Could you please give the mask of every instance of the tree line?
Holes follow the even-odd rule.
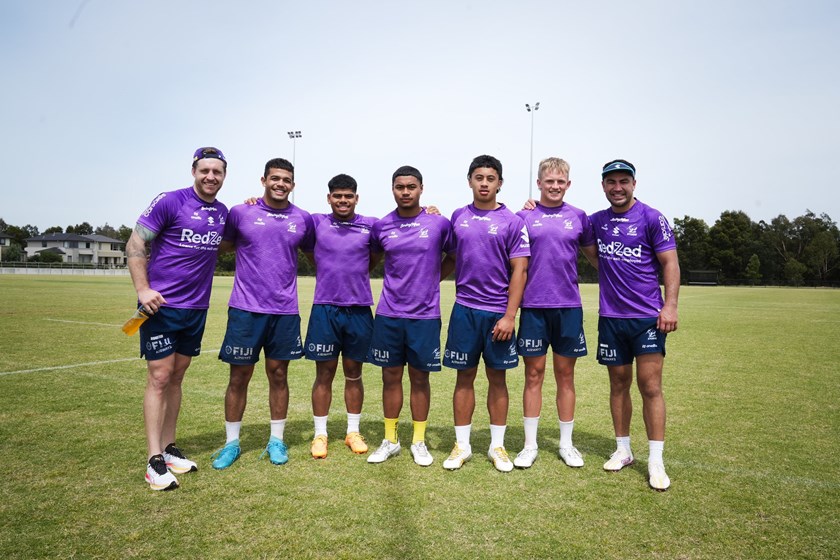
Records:
[[[683,283],[695,281],[733,285],[840,286],[840,230],[835,222],[825,213],[818,215],[808,209],[805,214],[792,220],[781,214],[770,221],[753,222],[744,211],[724,211],[711,227],[704,220],[687,216],[674,219],[672,224],[677,241]],[[87,222],[66,227],[54,226],[41,232],[33,225],[17,226],[8,224],[0,217],[0,232],[12,238],[9,246],[3,248],[3,262],[24,260],[25,239],[53,233],[98,234],[127,242],[133,229],[122,224],[118,229],[107,224],[95,228]],[[580,278],[585,282],[597,282],[597,272],[580,256],[579,261]],[[235,256],[230,254],[220,256],[217,268],[220,273],[231,273],[235,268]],[[300,254],[298,270],[301,275],[313,275],[314,271],[307,260]],[[373,275],[381,276],[382,262]]]

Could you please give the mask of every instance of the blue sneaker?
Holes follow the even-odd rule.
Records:
[[[282,465],[288,462],[288,454],[287,447],[284,441],[274,436],[271,436],[266,448],[264,452],[261,454],[260,459],[268,453],[271,464]]]
[[[239,457],[241,453],[239,442],[238,438],[228,443],[210,457],[214,459],[212,463],[212,468],[219,470],[225,469],[231,466]]]

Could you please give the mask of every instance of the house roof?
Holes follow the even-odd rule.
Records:
[[[57,247],[51,247],[49,248],[44,249],[37,251],[36,250],[36,254],[45,253],[54,253],[62,255],[66,254],[61,248]]]
[[[25,239],[28,242],[47,242],[51,241],[58,242],[69,241],[100,242],[123,243],[123,241],[109,237],[95,234],[89,235],[82,235],[71,233],[53,233],[55,234],[42,235]]]

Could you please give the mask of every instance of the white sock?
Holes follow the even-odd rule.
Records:
[[[463,426],[455,426],[456,441],[459,447],[464,450],[470,450],[471,448],[470,442],[471,428],[471,424]]]
[[[538,449],[537,438],[537,433],[539,420],[539,416],[537,417],[523,417],[524,427],[524,433],[525,437],[524,448],[529,449]]]
[[[504,438],[506,429],[506,425],[492,425],[491,423],[490,427],[491,441],[490,448],[494,449],[498,447],[504,447]]]
[[[356,414],[347,412],[347,433],[360,432],[360,425],[361,413]]]
[[[649,440],[649,458],[648,460],[649,464],[657,463],[662,464],[663,462],[663,457],[664,441],[659,441]]]
[[[327,436],[327,422],[328,416],[313,416],[314,422],[314,437],[318,437],[320,435]]]
[[[229,443],[235,440],[239,440],[242,422],[231,422],[225,421],[226,443]]]
[[[559,421],[560,431],[560,448],[573,448],[572,438],[572,434],[574,425],[574,420],[572,420],[567,422]],[[628,444],[629,447],[629,441]]]
[[[622,437],[616,437],[617,448],[623,448],[627,450],[631,450],[630,443],[630,436],[626,436]]]
[[[277,437],[278,439],[283,440],[284,438],[284,433],[286,422],[286,418],[281,420],[270,420],[270,424],[271,436]]]

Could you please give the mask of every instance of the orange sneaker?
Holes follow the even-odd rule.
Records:
[[[354,453],[359,454],[365,454],[368,450],[368,446],[365,441],[362,435],[358,432],[352,432],[347,434],[345,439],[345,443]]]
[[[328,441],[327,436],[323,435],[319,435],[313,439],[310,450],[313,458],[318,459],[322,459],[327,457],[327,449]]]

